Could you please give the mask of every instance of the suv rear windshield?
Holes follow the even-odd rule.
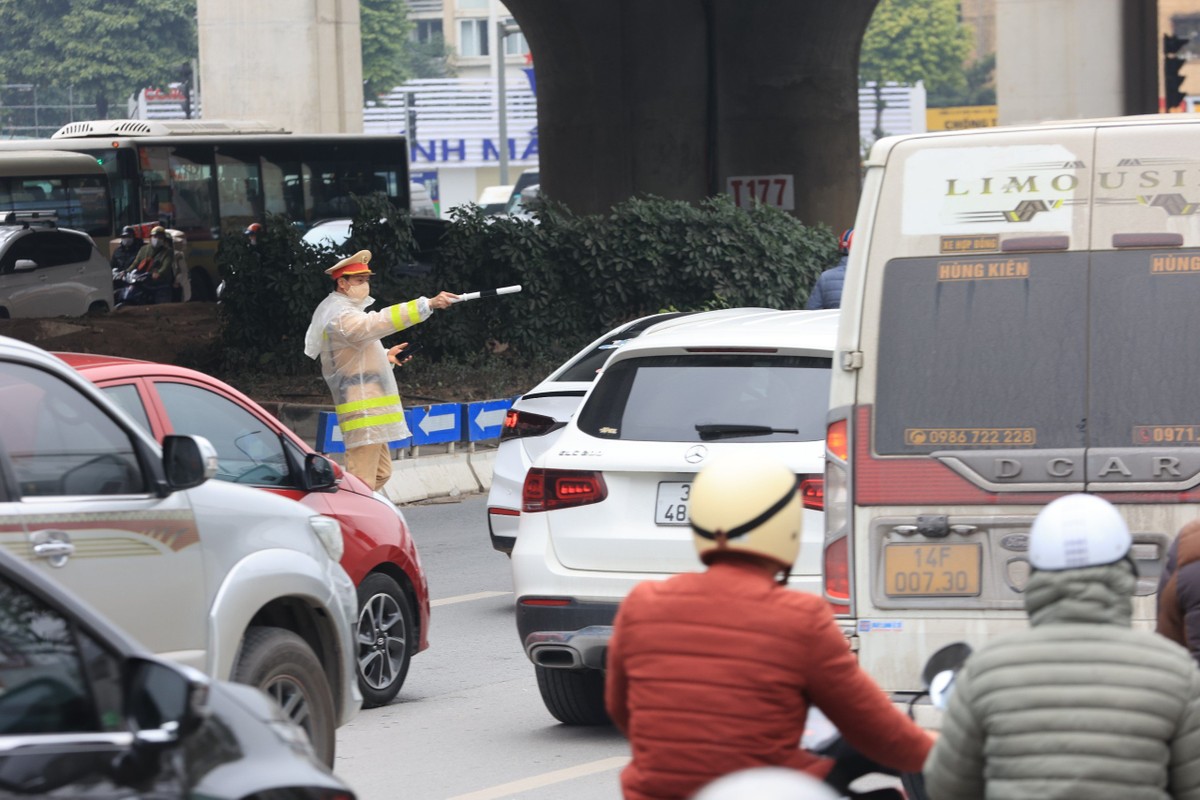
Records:
[[[718,441],[767,442],[790,441],[815,441],[823,439],[830,380],[831,358],[737,353],[658,356],[623,359],[605,371],[581,410],[578,425],[587,434],[607,439],[684,442]]]
[[[925,453],[937,450],[1165,446],[1200,442],[1200,371],[1181,367],[1200,336],[1200,306],[1193,301],[1200,286],[1200,252],[1139,250],[893,260],[886,266],[883,287],[876,394],[874,445],[879,454]],[[1195,259],[1197,270],[1183,269]]]

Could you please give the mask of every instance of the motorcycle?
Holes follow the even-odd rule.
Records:
[[[153,293],[145,287],[145,283],[149,276],[149,271],[139,271],[131,267],[126,271],[113,270],[114,307],[119,308],[125,305],[141,305],[152,304],[154,300]]]
[[[909,700],[908,715],[915,720],[915,705],[926,696],[934,707],[944,711],[953,692],[956,677],[972,651],[970,646],[960,641],[941,648],[928,659],[922,671],[923,690]],[[819,754],[835,757],[847,749],[843,739],[833,724],[814,706],[810,710],[801,746]],[[864,791],[856,791],[847,787],[843,789],[846,800],[928,800],[922,773],[902,773],[898,776],[901,788],[888,787]]]

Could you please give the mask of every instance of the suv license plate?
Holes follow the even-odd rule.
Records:
[[[909,544],[887,543],[884,550],[885,594],[890,597],[951,597],[978,596],[980,592],[982,549],[980,544]]]
[[[655,515],[655,523],[661,525],[687,525],[689,521],[688,512],[688,506],[691,482],[659,482]]]

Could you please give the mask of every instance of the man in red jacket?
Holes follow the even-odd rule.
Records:
[[[613,722],[630,739],[633,758],[620,777],[626,800],[688,798],[708,782],[734,771],[761,766],[788,766],[829,782],[838,791],[877,763],[893,771],[919,772],[933,743],[929,735],[896,708],[857,663],[823,598],[786,589],[787,577],[799,551],[803,511],[795,475],[782,464],[739,458],[712,462],[698,474],[692,486],[690,517],[696,549],[709,570],[638,584],[620,606],[607,656],[606,705]],[[837,761],[799,748],[809,707],[815,705],[835,724],[850,747]],[[869,767],[848,770],[850,762]]]

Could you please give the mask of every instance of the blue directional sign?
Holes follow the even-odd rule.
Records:
[[[318,415],[315,448],[319,453],[345,453],[345,448],[335,412],[320,412]]]
[[[501,432],[506,414],[513,403],[513,399],[499,399],[466,404],[465,408],[467,428],[467,440],[476,441],[498,438]]]
[[[461,439],[462,421],[462,404],[437,404],[424,408],[413,408],[406,411],[413,436],[412,444],[416,446],[431,444],[457,442]]]
[[[315,448],[319,453],[345,453],[345,444],[334,412],[320,412],[318,415]],[[406,438],[389,442],[389,448],[394,449],[408,448],[413,442],[412,436]],[[405,417],[411,429],[413,423],[410,412],[406,410]]]

